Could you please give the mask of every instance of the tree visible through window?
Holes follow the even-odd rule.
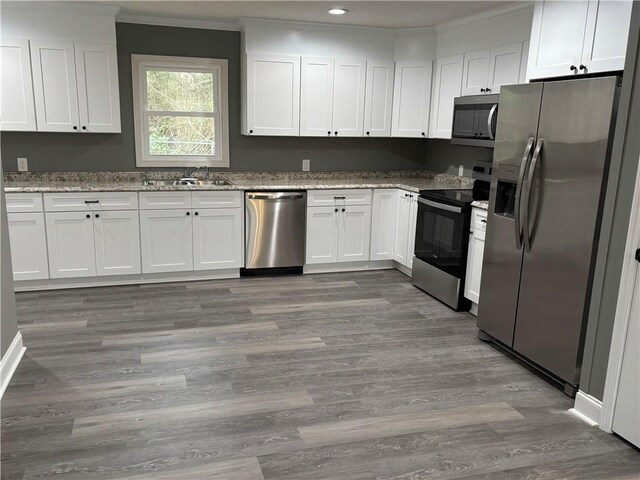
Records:
[[[134,92],[138,94],[134,104],[136,120],[137,162],[138,166],[194,166],[199,165],[228,166],[228,145],[227,94],[227,69],[226,60],[144,56],[132,55],[134,70]]]

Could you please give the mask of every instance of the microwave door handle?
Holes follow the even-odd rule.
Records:
[[[516,189],[514,213],[514,220],[515,232],[516,246],[519,251],[522,247],[522,237],[521,206],[521,201],[524,177],[529,163],[531,152],[535,139],[534,137],[529,137],[527,144],[525,148],[520,167]]]
[[[532,158],[527,180],[526,189],[525,202],[523,210],[523,237],[525,249],[527,252],[531,251],[531,243],[530,220],[529,215],[531,195],[533,179],[539,160],[543,146],[544,140],[543,138],[539,138]]]
[[[493,118],[497,109],[498,105],[499,104],[494,104],[491,108],[490,112],[488,116],[487,124],[488,128],[488,133],[490,140],[494,140],[494,133],[492,127],[493,122]]]
[[[425,199],[421,197],[418,197],[418,202],[439,209],[457,213],[462,213],[462,208],[451,205],[440,203]]]

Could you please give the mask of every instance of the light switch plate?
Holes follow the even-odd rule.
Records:
[[[302,171],[310,171],[310,159],[303,159],[302,162]]]
[[[18,171],[21,172],[27,172],[28,170],[28,163],[27,158],[17,158],[17,163]]]

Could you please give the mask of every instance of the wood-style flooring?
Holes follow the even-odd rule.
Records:
[[[2,479],[266,480],[271,479],[447,479],[488,480],[527,479],[632,480],[640,474],[640,453],[618,438],[591,427],[567,413],[573,400],[520,364],[476,338],[475,318],[467,313],[457,313],[413,287],[407,277],[396,271],[365,272],[269,278],[249,278],[189,283],[99,288],[17,294],[19,325],[28,349],[2,400]]]

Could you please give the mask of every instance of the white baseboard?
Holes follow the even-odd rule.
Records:
[[[602,409],[602,402],[594,397],[582,391],[578,391],[576,395],[574,407],[569,410],[570,413],[593,426],[600,424],[600,417]]]
[[[0,362],[0,397],[1,399],[26,349],[23,345],[21,332],[18,332],[14,338],[10,346]]]
[[[412,275],[412,269],[404,265],[394,261],[394,268],[409,277],[413,276]]]
[[[307,274],[322,273],[332,273],[358,271],[389,269],[394,268],[394,260],[379,260],[377,261],[367,261],[349,262],[337,263],[315,264],[306,264],[303,268],[303,273]]]
[[[472,315],[477,316],[478,312],[478,304],[474,302],[472,302],[470,309],[471,310],[469,310]]]

